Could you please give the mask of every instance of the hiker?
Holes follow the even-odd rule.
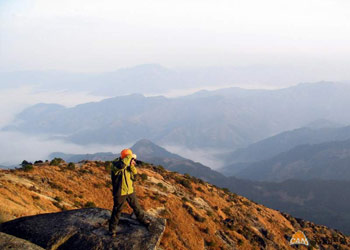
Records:
[[[113,199],[114,203],[111,217],[109,221],[109,231],[114,237],[116,234],[117,227],[123,206],[126,200],[130,206],[133,210],[138,220],[143,224],[148,227],[151,222],[145,218],[145,213],[140,206],[137,199],[135,192],[134,185],[135,175],[137,174],[136,163],[136,155],[132,153],[131,149],[125,149],[121,151],[121,157],[116,159],[112,162],[112,169],[111,174],[113,189]]]

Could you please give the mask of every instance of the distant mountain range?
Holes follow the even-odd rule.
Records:
[[[251,83],[259,83],[259,85],[271,86],[271,83],[282,83],[290,85],[300,82],[300,79],[310,79],[315,77],[306,75],[304,71],[293,68],[281,66],[261,65],[238,67],[209,67],[186,69],[173,69],[162,66],[158,64],[143,64],[125,68],[121,68],[110,72],[92,73],[79,73],[60,71],[28,71],[0,72],[0,76],[1,82],[0,89],[9,88],[15,88],[23,86],[31,86],[34,91],[83,91],[95,95],[116,96],[134,93],[152,94],[163,93],[181,89],[198,88],[205,86],[213,87],[224,86],[231,86],[238,83],[248,87],[252,87]],[[324,72],[320,72],[320,76]]]
[[[347,140],[345,139],[350,139],[350,125],[345,127],[332,127],[310,128],[306,127],[284,132],[249,145],[248,147],[239,149],[233,152],[225,154],[222,158],[225,159],[226,166],[219,170],[227,175],[235,175],[247,168],[254,162],[258,162],[269,159],[276,156],[281,153],[286,152],[297,146],[305,144],[317,144],[325,142]],[[313,126],[320,127],[319,123],[313,123]],[[333,125],[327,122],[323,122],[326,126]]]
[[[325,143],[310,145],[300,145],[286,152],[280,154],[270,159],[250,164],[240,171],[235,174],[236,177],[255,180],[274,181],[281,181],[293,178],[294,179],[313,179],[338,180],[350,180],[350,139],[343,141],[325,142]]]
[[[138,95],[121,96],[104,100],[99,102],[82,104],[71,108],[50,104],[37,104],[23,111],[12,124],[6,127],[7,130],[18,131],[25,133],[38,134],[43,133],[48,134],[53,138],[58,138],[81,144],[99,143],[106,144],[121,144],[130,143],[146,137],[159,144],[166,145],[176,145],[199,148],[221,148],[233,150],[250,144],[285,131],[299,128],[318,120],[324,119],[341,124],[350,124],[350,113],[344,111],[344,107],[350,107],[350,85],[322,82],[313,84],[302,84],[288,88],[276,90],[249,90],[237,88],[232,88],[214,91],[201,91],[195,94],[179,98],[149,97]]]
[[[187,173],[198,178],[200,178],[220,187],[225,187],[238,194],[243,195],[253,200],[273,208],[290,213],[293,215],[337,228],[350,235],[350,200],[346,198],[350,195],[350,181],[332,180],[298,180],[298,176],[292,180],[288,180],[278,183],[253,181],[234,177],[226,177],[216,171],[205,166],[169,152],[148,140],[139,140],[132,148],[134,152],[138,155],[138,159],[143,160],[156,165],[161,165],[167,169],[181,173]],[[101,153],[90,155],[81,155],[79,156],[65,155],[71,157],[66,159],[64,154],[60,154],[54,153],[51,157],[60,157],[69,161],[73,159],[79,161],[84,159],[93,160],[112,159],[120,155],[109,153]],[[329,169],[333,168],[330,164]]]
[[[133,153],[137,154],[139,160],[157,165],[161,165],[166,169],[184,174],[186,173],[212,183],[220,183],[220,180],[225,178],[222,174],[207,167],[202,164],[182,157],[178,155],[171,153],[170,152],[146,139],[142,139],[134,144],[131,148]],[[55,152],[48,157],[51,159],[57,157],[61,158],[68,162],[78,162],[84,160],[94,160],[109,161],[119,157],[119,154],[107,153],[83,154],[78,155],[70,154],[66,154],[59,152]]]
[[[120,154],[114,154],[111,152],[102,152],[91,154],[68,154],[60,152],[54,152],[49,155],[49,159],[51,160],[55,158],[60,158],[66,161],[66,162],[70,162],[77,163],[83,160],[98,161],[110,161],[120,156],[118,155]]]

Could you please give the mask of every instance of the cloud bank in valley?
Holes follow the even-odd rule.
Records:
[[[48,155],[49,154],[54,151],[60,151],[70,153],[93,153],[103,151],[110,151],[119,150],[119,148],[114,146],[105,146],[98,145],[80,146],[63,142],[59,140],[52,140],[45,137],[33,136],[26,135],[19,133],[0,131],[0,165],[14,165],[19,163],[24,159],[32,161],[42,159],[47,159]],[[82,103],[94,101],[98,101],[107,97],[94,96],[81,92],[76,93],[64,91],[50,92],[33,92],[31,87],[23,87],[19,88],[1,90],[0,95],[0,129],[12,121],[15,116],[25,108],[36,103],[56,103],[68,106],[73,106]]]
[[[43,137],[25,135],[20,133],[8,132],[0,132],[0,164],[10,166],[17,165],[24,160],[31,161],[40,160],[44,160],[48,159],[48,155],[53,152],[62,152],[72,154],[80,154],[102,152],[111,152],[115,153],[120,151],[126,145],[85,145],[83,146],[65,142],[60,140],[55,140],[42,136]]]

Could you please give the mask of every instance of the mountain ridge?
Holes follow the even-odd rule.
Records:
[[[305,144],[318,144],[331,141],[342,141],[350,138],[350,126],[344,126],[342,127],[328,127],[316,128],[304,127],[289,131],[285,131],[252,144],[245,148],[239,149],[233,152],[227,153],[222,156],[225,160],[226,166],[219,170],[228,175],[234,175],[237,171],[254,162],[271,159],[279,154],[290,150],[297,146]],[[240,167],[240,165],[244,165],[244,167]]]
[[[167,225],[160,243],[160,248],[171,249],[234,249],[272,248],[276,249],[289,248],[289,241],[295,231],[302,230],[308,238],[311,246],[316,247],[342,247],[349,250],[350,241],[349,237],[336,230],[305,221],[255,203],[243,197],[219,188],[193,177],[174,173],[155,166],[145,164],[137,168],[143,177],[136,184],[136,192],[142,207],[151,215],[167,219]],[[76,164],[74,169],[62,162],[57,166],[44,163],[35,166],[30,170],[0,170],[0,210],[2,214],[2,222],[5,214],[7,218],[20,217],[32,214],[69,210],[92,204],[102,208],[110,209],[112,205],[112,195],[110,189],[108,167],[105,163],[88,161],[80,164]],[[131,212],[128,207],[125,211]]]
[[[281,153],[276,156],[260,162],[253,163],[234,175],[238,177],[257,180],[272,181],[281,181],[292,178],[305,179],[309,179],[316,178],[321,179],[350,180],[350,170],[348,166],[350,161],[350,139],[342,141],[334,141],[311,145],[307,144],[297,146],[286,152]]]
[[[346,195],[350,194],[350,181],[310,180],[288,180],[278,183],[253,181],[234,177],[226,177],[214,170],[208,167],[190,160],[179,160],[157,156],[157,151],[153,151],[153,154],[148,156],[146,161],[155,165],[160,165],[166,169],[184,174],[189,174],[195,177],[200,178],[222,188],[226,188],[238,194],[268,206],[291,214],[295,216],[334,227],[342,230],[350,235],[350,219],[347,211],[350,211],[350,204],[347,199],[336,199],[341,194]],[[98,155],[87,159],[103,160],[103,157],[98,158]],[[112,157],[104,160],[112,160],[120,155],[112,154]],[[135,151],[138,155],[142,160],[142,153]],[[150,141],[142,145],[145,146],[150,145]],[[85,160],[82,154],[82,158],[78,158],[79,161]]]
[[[28,133],[45,133],[52,136],[62,133],[61,139],[80,144],[100,143],[105,144],[125,144],[146,137],[159,144],[176,145],[185,146],[189,148],[201,148],[210,147],[234,150],[283,131],[297,128],[321,118],[342,124],[350,124],[350,114],[343,112],[343,107],[349,106],[350,102],[346,95],[350,93],[350,85],[342,84],[323,84],[319,83],[287,88],[279,90],[268,90],[260,92],[246,90],[242,92],[255,93],[247,95],[236,89],[221,92],[209,91],[209,95],[186,98],[145,97],[141,95],[123,96],[111,98],[100,102],[84,104],[69,108],[65,108],[59,111],[51,109],[38,113],[33,107],[23,111],[7,129]],[[316,85],[318,90],[314,91]]]

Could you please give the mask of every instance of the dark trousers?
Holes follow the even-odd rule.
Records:
[[[126,200],[130,206],[133,210],[137,218],[140,222],[144,222],[144,212],[142,208],[140,206],[137,199],[135,192],[133,193],[128,195],[118,196],[114,196],[114,203],[112,211],[112,214],[109,223],[109,231],[114,232],[116,232],[116,228],[118,224],[121,213],[123,206]]]

